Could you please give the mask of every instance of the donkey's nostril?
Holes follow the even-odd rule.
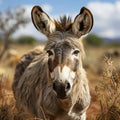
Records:
[[[69,90],[71,86],[70,87],[70,83],[67,82],[65,86],[66,91],[68,91]]]

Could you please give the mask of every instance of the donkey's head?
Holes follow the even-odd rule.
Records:
[[[78,39],[83,35],[84,35],[90,31],[93,25],[93,17],[91,13],[87,8],[83,7],[80,12],[76,17],[73,23],[69,17],[68,18],[64,16],[63,18],[60,18],[60,21],[53,21],[39,6],[35,6],[32,10],[32,20],[34,24],[37,29],[48,37],[48,42],[45,48],[46,51],[48,55],[48,64],[50,79],[51,80],[53,84],[53,88],[59,98],[64,99],[69,96],[75,83],[76,83],[77,71],[82,69],[82,57],[84,52],[81,40]]]

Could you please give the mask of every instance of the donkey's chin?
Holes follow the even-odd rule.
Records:
[[[57,98],[61,99],[65,99],[69,98],[69,96],[65,91],[61,91],[53,90],[53,91],[56,95]]]
[[[70,94],[65,92],[66,93],[59,92],[57,94],[56,92],[57,98],[62,99],[66,99],[70,98]]]
[[[62,99],[67,99],[67,96],[61,96],[57,95],[57,98]]]

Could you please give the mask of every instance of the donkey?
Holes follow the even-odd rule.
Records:
[[[16,67],[13,84],[12,86],[14,95],[16,100],[16,104],[18,108],[23,110],[28,111],[39,118],[45,120],[86,120],[86,110],[88,109],[90,102],[90,95],[87,77],[86,78],[86,73],[83,67],[82,62],[85,53],[84,50],[81,38],[81,36],[86,34],[92,29],[93,23],[93,17],[90,11],[86,7],[82,7],[79,14],[75,18],[73,23],[71,18],[66,16],[60,17],[60,20],[53,20],[43,11],[41,7],[37,6],[34,6],[31,13],[32,20],[34,25],[37,29],[48,37],[48,40],[43,51],[38,47],[23,56],[18,63]]]

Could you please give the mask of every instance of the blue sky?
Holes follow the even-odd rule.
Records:
[[[94,2],[98,1],[103,2],[111,2],[111,3],[115,1],[115,0],[0,0],[1,1],[0,4],[0,11],[6,10],[6,9],[10,7],[10,8],[18,6],[27,5],[39,5],[48,4],[50,5],[55,9],[52,11],[53,13],[54,14],[58,13],[57,14],[69,12],[79,11],[79,10],[82,6],[86,6],[89,2],[93,2],[94,1]]]
[[[72,16],[73,19],[79,12],[81,7],[84,6],[85,6],[90,9],[93,14],[94,18],[94,26],[91,32],[95,33],[103,37],[116,38],[120,37],[120,0],[0,0],[0,11],[4,12],[6,9],[10,8],[15,9],[16,7],[23,6],[26,8],[26,14],[29,18],[30,17],[30,13],[33,6],[36,5],[40,5],[43,9],[43,10],[47,12],[50,17],[54,18],[58,18],[60,14],[61,15],[62,15],[66,14]],[[30,22],[25,29],[21,28],[17,31],[15,36],[18,36],[22,34],[31,35],[33,35],[38,38],[44,38],[44,36],[39,33],[38,32],[34,27],[32,23]]]

